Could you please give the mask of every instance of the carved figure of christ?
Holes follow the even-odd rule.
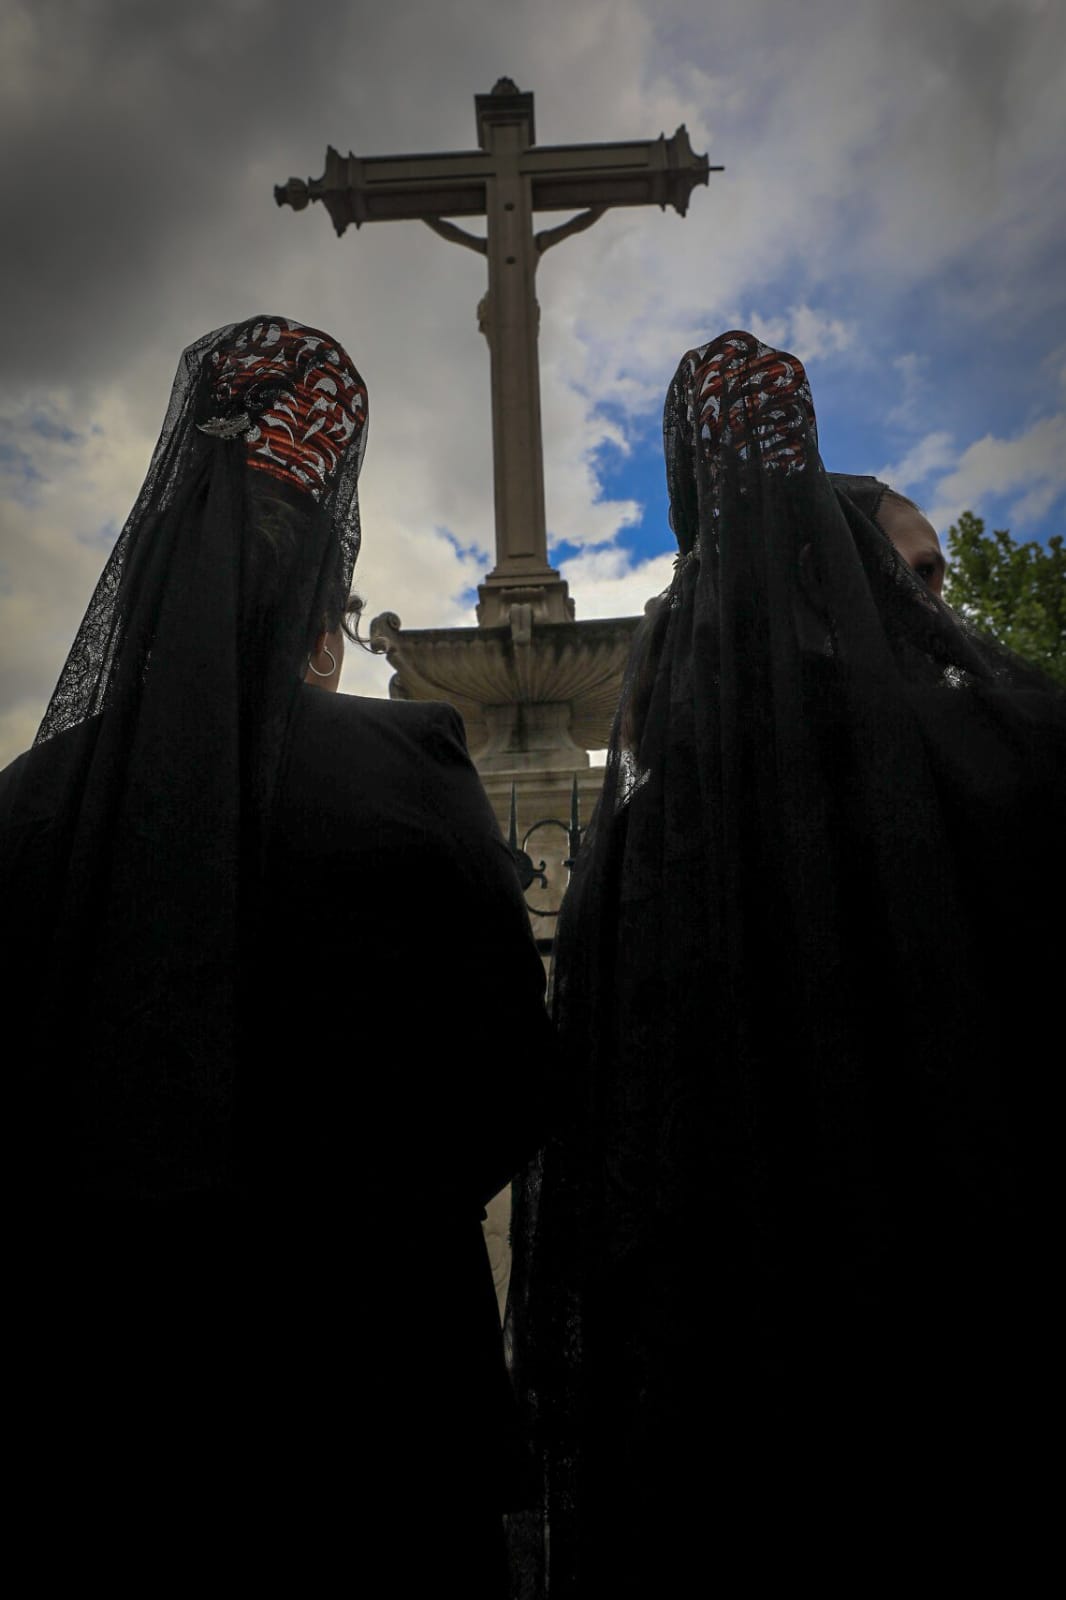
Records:
[[[420,219],[444,238],[487,257],[489,290],[479,306],[479,323],[490,347],[493,436],[496,565],[480,589],[479,623],[490,626],[507,620],[511,602],[532,600],[543,620],[564,620],[574,614],[563,582],[548,564],[537,343],[539,315],[535,292],[535,269],[544,250],[595,223],[610,206],[655,203],[685,213],[691,188],[708,179],[708,160],[693,154],[683,127],[670,139],[621,144],[535,147],[532,94],[521,94],[510,80],[501,78],[490,95],[475,96],[480,151],[453,154],[362,159],[329,149],[324,178],[303,183],[295,178],[275,190],[276,201],[302,210],[312,198],[326,204],[339,236],[351,222]],[[532,215],[539,210],[571,210],[585,208],[561,225],[535,234]],[[484,214],[487,226],[484,238],[470,233],[444,218]]]

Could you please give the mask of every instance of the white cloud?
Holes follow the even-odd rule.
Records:
[[[1062,278],[1048,268],[1062,227],[1057,153],[1066,141],[1062,7],[1036,14],[1026,0],[813,0],[805,7],[767,0],[577,0],[505,8],[482,0],[419,1],[389,12],[362,0],[326,0],[306,15],[281,0],[226,6],[190,0],[181,8],[54,7],[11,0],[4,13],[0,70],[14,73],[0,116],[0,163],[20,246],[5,257],[7,414],[39,483],[16,471],[4,552],[0,650],[9,725],[26,728],[42,710],[104,554],[76,538],[121,522],[140,483],[180,347],[209,327],[269,308],[327,327],[348,345],[371,388],[370,440],[361,494],[366,540],[356,579],[372,613],[396,609],[408,627],[471,620],[468,589],[491,562],[493,510],[487,349],[474,324],[485,264],[413,223],[368,226],[337,241],[321,208],[278,212],[270,188],[292,173],[320,173],[326,142],[360,153],[473,146],[473,96],[504,70],[534,92],[541,143],[652,137],[686,122],[694,148],[728,167],[695,192],[686,219],[649,207],[621,209],[546,255],[538,273],[548,527],[586,553],[567,568],[580,616],[635,611],[669,579],[669,556],[634,567],[613,543],[639,512],[631,492],[606,498],[595,465],[601,444],[624,450],[656,411],[681,352],[749,316],[757,331],[808,359],[873,371],[870,349],[894,365],[884,418],[917,440],[892,469],[900,483],[942,473],[935,497],[953,513],[985,494],[1014,493],[1020,516],[1034,516],[1056,484],[1055,444],[1005,439],[1002,419],[949,424],[957,439],[987,434],[952,462],[917,330],[894,316],[907,295],[969,350],[997,316],[1051,316]],[[92,445],[32,434],[26,373],[61,420]],[[388,670],[351,651],[344,684],[381,692]],[[62,249],[42,170],[65,172]],[[1039,378],[1045,398],[1062,365],[1061,348]],[[100,172],[122,202],[100,205]],[[596,547],[609,564],[586,564]]]
[[[893,487],[902,490],[920,484],[933,473],[941,471],[954,461],[957,454],[951,434],[944,431],[936,431],[919,440],[896,464],[881,467],[875,475]]]
[[[670,552],[636,564],[620,547],[586,551],[561,566],[560,570],[577,600],[578,617],[583,618],[641,615],[647,602],[667,588],[673,576],[674,559]]]
[[[49,419],[49,431],[23,433],[24,457],[8,476],[8,496],[0,503],[3,519],[0,565],[0,673],[6,702],[0,713],[0,768],[31,742],[89,598],[117,532],[138,491],[154,443],[142,419],[129,416],[124,396],[103,388],[76,398],[61,392],[34,395],[31,414]],[[475,621],[469,593],[484,572],[484,560],[474,551],[460,549],[455,540],[428,520],[400,518],[380,497],[380,482],[360,500],[365,535],[353,585],[367,603],[367,623],[377,611],[395,610],[406,627],[471,625]],[[389,674],[384,660],[349,646],[342,681],[347,692],[386,694]]]
[[[778,313],[768,314],[752,309],[747,315],[731,319],[735,324],[746,328],[765,343],[777,349],[788,350],[808,366],[819,361],[854,349],[858,335],[857,325],[819,311],[806,303],[800,303]]]
[[[577,546],[602,544],[612,541],[620,530],[640,521],[642,507],[634,501],[605,499],[596,467],[596,452],[605,444],[611,444],[624,455],[629,447],[625,432],[598,409],[598,396],[574,385],[552,352],[542,371],[542,399],[545,470],[546,519],[551,543],[563,541]]]
[[[31,742],[109,549],[144,475],[153,437],[117,386],[105,385],[94,388],[29,390],[0,407],[0,430],[18,444],[0,476],[0,680],[4,687],[0,742],[0,765]]]
[[[1018,498],[1007,505],[1014,533],[1023,532],[1028,522],[1044,514],[1066,489],[1066,412],[1041,420],[1011,440],[988,435],[969,446],[958,459],[952,472],[941,478],[935,488],[936,500],[929,518],[939,529],[955,521],[963,509],[979,511],[987,498],[1003,499],[1018,491]]]

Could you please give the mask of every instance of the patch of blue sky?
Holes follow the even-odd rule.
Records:
[[[1025,437],[1059,425],[1066,399],[1063,375],[1066,351],[1050,337],[1047,323],[1019,308],[974,322],[971,309],[954,306],[949,285],[927,283],[902,292],[873,325],[868,317],[862,346],[829,360],[809,362],[823,458],[829,470],[883,473],[892,465],[906,468],[907,477],[899,486],[921,502],[937,503],[938,488],[982,441],[993,441],[1004,475],[1001,488],[983,480],[973,510],[988,516],[996,505],[1015,509],[1016,535],[1044,540],[1064,528],[1064,483],[1046,448],[1041,452]],[[1012,459],[1033,461],[1029,482],[1007,477]]]
[[[66,444],[73,444],[81,442],[83,436],[65,424],[44,413],[38,412],[29,420],[28,428],[39,437],[51,442],[60,442]]]
[[[983,494],[975,509],[985,522],[986,530],[1007,529],[1017,542],[1035,542],[1046,546],[1053,536],[1066,537],[1066,493],[1052,494],[1047,486],[1036,485],[1033,489],[1018,485],[1002,492],[989,491]]]
[[[672,547],[672,536],[668,525],[660,414],[657,404],[653,412],[636,416],[623,414],[622,408],[606,404],[599,408],[621,431],[625,440],[624,446],[612,439],[601,440],[593,455],[594,472],[600,488],[599,500],[635,502],[641,509],[637,519],[620,527],[611,543],[627,551],[636,560],[644,560]],[[567,560],[577,553],[576,548],[562,540],[551,545],[553,561]]]
[[[822,455],[828,470],[885,474],[927,508],[952,517],[967,506],[997,526],[1011,526],[1016,538],[1045,540],[1066,530],[1066,483],[1046,435],[1066,419],[1066,340],[1054,332],[1064,326],[1061,315],[1048,314],[1048,297],[1061,298],[1055,273],[1035,273],[1044,289],[1032,296],[990,281],[984,262],[961,256],[934,275],[892,276],[874,286],[861,274],[827,273],[815,284],[800,262],[751,290],[750,303],[729,313],[728,320],[744,327],[769,319],[764,336],[787,339],[801,323],[795,308],[813,308],[815,323],[825,320],[829,332],[816,349],[804,350],[814,396]],[[602,500],[633,500],[643,508],[639,520],[619,529],[612,543],[640,560],[670,548],[658,401],[642,406],[602,401],[596,408],[625,439],[625,448],[610,438],[601,442],[592,457]],[[693,334],[693,343],[722,331],[727,323],[718,317]],[[565,560],[575,552],[560,541],[552,546],[553,561]],[[836,337],[851,329],[850,341]]]
[[[438,524],[434,530],[447,541],[460,559],[466,565],[472,564],[478,569],[483,569],[485,565],[485,550],[477,543],[461,541],[450,528]],[[458,591],[456,598],[465,607],[472,610],[477,606],[478,598],[477,584],[470,584]],[[358,567],[355,585],[358,589]]]
[[[483,562],[485,553],[483,547],[475,542],[463,541],[448,527],[442,524],[437,524],[434,531],[447,540],[461,560],[479,563]]]
[[[80,544],[91,548],[96,547],[101,547],[108,550],[113,546],[119,534],[121,525],[115,519],[110,519],[94,529],[81,529],[75,531],[74,538]]]
[[[39,502],[39,490],[46,480],[13,432],[0,420],[0,482],[7,497],[24,508],[34,508]]]
[[[549,546],[548,550],[549,562],[553,567],[557,567],[584,554],[587,547],[576,545],[566,540],[552,541],[549,532]]]
[[[43,482],[44,477],[15,435],[13,430],[9,430],[0,420],[0,470],[6,475],[30,481]]]
[[[915,314],[906,318],[911,347],[918,359],[915,417],[933,420],[957,433],[966,444],[986,431],[1004,437],[1062,402],[1062,391],[1032,382],[1048,353],[1047,332],[1037,320],[1023,322],[990,316],[963,338],[958,327],[951,325],[950,298],[947,294],[942,314]]]
[[[72,429],[45,410],[37,409],[28,418],[0,417],[0,478],[5,495],[24,508],[35,508],[40,502],[39,489],[49,481],[50,447],[79,445],[85,436]]]

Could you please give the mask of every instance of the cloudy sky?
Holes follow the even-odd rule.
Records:
[[[536,95],[537,138],[545,144],[654,137],[686,123],[694,148],[727,168],[694,194],[687,219],[651,208],[616,211],[546,256],[538,274],[549,538],[583,616],[632,613],[667,581],[671,563],[658,426],[664,389],[683,350],[732,326],[747,326],[807,360],[829,467],[879,473],[921,501],[941,531],[967,506],[1025,539],[1066,531],[1066,340],[1062,153],[1066,145],[1066,7],[1049,0],[395,0],[388,7],[359,0],[182,0],[1,0],[0,9],[0,160],[3,170],[5,331],[0,396],[0,764],[30,742],[99,569],[144,474],[181,347],[207,329],[265,310],[327,327],[348,347],[370,386],[371,431],[361,493],[365,543],[356,581],[371,611],[396,610],[407,627],[471,622],[474,584],[490,562],[492,507],[487,349],[475,326],[485,263],[413,222],[368,226],[337,241],[324,209],[278,210],[272,185],[322,173],[327,143],[364,155],[474,147],[474,97],[505,73]],[[357,693],[386,693],[385,663],[351,651],[344,686]]]

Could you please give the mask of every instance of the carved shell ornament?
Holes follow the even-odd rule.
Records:
[[[363,448],[367,417],[367,390],[353,363],[341,347],[326,334],[302,324],[266,317],[240,325],[229,339],[207,357],[199,430],[210,436],[244,443],[248,467],[282,479],[318,501],[330,486],[348,450]]]

